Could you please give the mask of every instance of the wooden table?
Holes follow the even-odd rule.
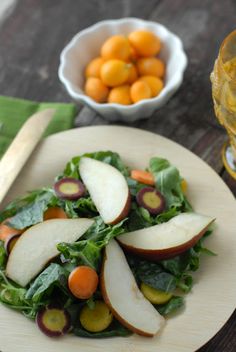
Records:
[[[214,116],[209,77],[221,42],[225,36],[235,28],[235,14],[236,6],[234,0],[207,0],[203,2],[191,0],[147,0],[89,0],[59,0],[55,1],[47,0],[18,0],[6,19],[0,23],[0,78],[1,94],[42,101],[71,101],[58,79],[57,74],[60,51],[75,33],[88,26],[103,19],[133,16],[160,22],[182,38],[189,62],[185,75],[183,84],[177,93],[168,104],[158,111],[149,119],[136,122],[133,126],[161,134],[183,145],[204,159],[225,181],[234,194],[236,194],[236,182],[226,173],[221,161],[220,153],[222,145],[227,138],[225,132],[218,123]],[[203,352],[231,352],[236,351],[236,311],[225,326],[214,338],[198,351]],[[80,111],[76,121],[76,126],[107,124],[107,122],[88,109],[80,107]]]

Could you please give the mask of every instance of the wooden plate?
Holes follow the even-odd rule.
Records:
[[[4,352],[63,352],[67,351],[74,352],[82,351],[87,352],[101,351],[118,352],[151,352],[155,351],[172,352],[194,351],[214,336],[227,320],[235,308],[236,286],[235,276],[236,262],[236,238],[235,234],[236,224],[236,205],[234,197],[218,175],[206,164],[196,156],[176,143],[157,135],[137,129],[112,126],[102,126],[98,127],[89,127],[72,130],[54,135],[44,140],[32,156],[12,188],[6,202],[30,189],[52,184],[55,175],[61,171],[68,160],[72,157],[81,153],[102,150],[112,150],[118,152],[128,166],[138,168],[145,168],[151,156],[161,156],[167,158],[181,170],[181,174],[188,181],[188,197],[196,211],[217,217],[217,228],[207,242],[208,247],[219,254],[215,257],[202,256],[201,269],[195,274],[195,284],[191,293],[186,296],[186,305],[183,311],[168,320],[160,335],[153,338],[146,338],[135,335],[127,338],[89,339],[74,337],[69,335],[57,340],[51,339],[43,335],[34,323],[18,313],[0,305],[0,350]]]

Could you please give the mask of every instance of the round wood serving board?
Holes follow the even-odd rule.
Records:
[[[22,171],[8,195],[4,204],[29,190],[52,184],[55,176],[60,172],[71,157],[87,152],[102,150],[110,150],[118,152],[128,166],[138,168],[145,168],[148,164],[150,158],[154,156],[160,156],[168,159],[180,169],[181,174],[188,182],[188,198],[193,206],[195,211],[216,217],[217,228],[207,241],[206,245],[212,250],[219,254],[215,257],[202,256],[201,267],[195,276],[195,284],[191,293],[186,296],[186,304],[184,309],[173,317],[168,319],[164,328],[159,335],[153,338],[146,338],[135,335],[127,338],[92,339],[80,338],[68,335],[59,339],[51,339],[43,335],[38,329],[35,323],[29,320],[19,313],[0,305],[0,350],[4,352],[63,352],[67,351],[74,352],[82,351],[87,352],[152,352],[156,351],[171,352],[193,352],[214,336],[227,320],[235,308],[236,286],[235,276],[236,262],[236,205],[234,197],[218,175],[198,157],[179,145],[161,136],[137,129],[114,126],[101,126],[75,129],[54,135],[44,140],[38,147]]]

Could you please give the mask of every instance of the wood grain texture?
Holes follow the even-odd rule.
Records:
[[[0,305],[0,315],[1,347],[4,352],[32,352],[32,344],[28,343],[29,339],[34,345],[34,351],[59,352],[69,351],[76,352],[79,348],[84,352],[102,351],[109,352],[124,352],[128,351],[143,352],[153,352],[157,350],[165,352],[192,352],[201,346],[220,329],[234,310],[236,290],[234,270],[229,270],[236,265],[236,257],[234,253],[236,245],[235,229],[236,225],[236,206],[234,198],[220,177],[206,164],[200,159],[179,145],[158,135],[138,129],[110,126],[98,126],[94,127],[76,129],[51,136],[41,143],[24,168],[8,195],[6,202],[29,189],[35,189],[43,185],[51,184],[56,174],[60,173],[69,159],[79,152],[83,153],[98,150],[110,149],[119,153],[126,164],[133,168],[145,168],[150,158],[158,152],[164,157],[175,163],[189,183],[188,198],[194,206],[195,211],[217,217],[217,226],[212,237],[207,240],[207,246],[219,254],[215,257],[202,256],[201,267],[194,275],[195,284],[192,293],[186,296],[186,302],[185,309],[174,317],[168,319],[162,332],[153,338],[148,339],[135,335],[128,338],[119,338],[94,340],[68,336],[56,341],[47,338],[39,332],[35,324],[16,312],[11,311]],[[17,334],[12,334],[12,325],[17,326]],[[225,204],[228,204],[227,212],[224,212]],[[55,158],[56,153],[60,154],[60,158]],[[128,144],[132,139],[132,146]],[[230,287],[229,291],[224,289]],[[226,298],[222,302],[222,297]]]
[[[57,72],[60,51],[76,32],[100,20],[111,18],[118,18],[128,16],[134,16],[161,22],[182,38],[189,61],[182,86],[168,104],[158,111],[148,120],[137,121],[133,126],[161,134],[183,145],[194,152],[206,161],[215,171],[221,175],[236,196],[236,183],[224,170],[220,156],[221,147],[226,138],[226,133],[219,125],[214,116],[209,76],[221,42],[226,35],[235,28],[235,18],[236,4],[234,0],[217,1],[209,0],[202,2],[191,0],[149,0],[145,2],[141,0],[92,0],[88,1],[80,0],[60,0],[56,2],[49,0],[18,0],[17,5],[11,15],[1,24],[0,33],[0,85],[2,94],[37,100],[58,101],[71,101],[59,82]],[[205,352],[231,352],[236,350],[236,316],[234,315],[220,333],[200,351]],[[76,120],[76,126],[108,124],[107,122],[88,108],[82,108]],[[223,210],[227,213],[227,204]]]

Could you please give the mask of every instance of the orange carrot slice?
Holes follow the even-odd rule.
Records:
[[[97,289],[98,281],[98,276],[95,270],[87,266],[77,266],[70,274],[68,280],[68,285],[70,290],[74,296],[80,299],[87,299],[91,297],[96,290]]]
[[[24,229],[22,230],[15,229],[7,225],[6,226],[6,222],[10,220],[11,219],[5,219],[0,225],[0,240],[4,241],[5,242],[8,238],[10,236],[18,234],[22,234],[24,231]]]
[[[155,185],[155,183],[153,175],[149,172],[142,170],[132,170],[131,173],[131,178],[139,182],[149,185]]]
[[[66,219],[68,218],[66,212],[65,214],[64,210],[59,207],[51,207],[47,209],[44,214],[44,222],[45,220],[61,218],[62,219]]]

